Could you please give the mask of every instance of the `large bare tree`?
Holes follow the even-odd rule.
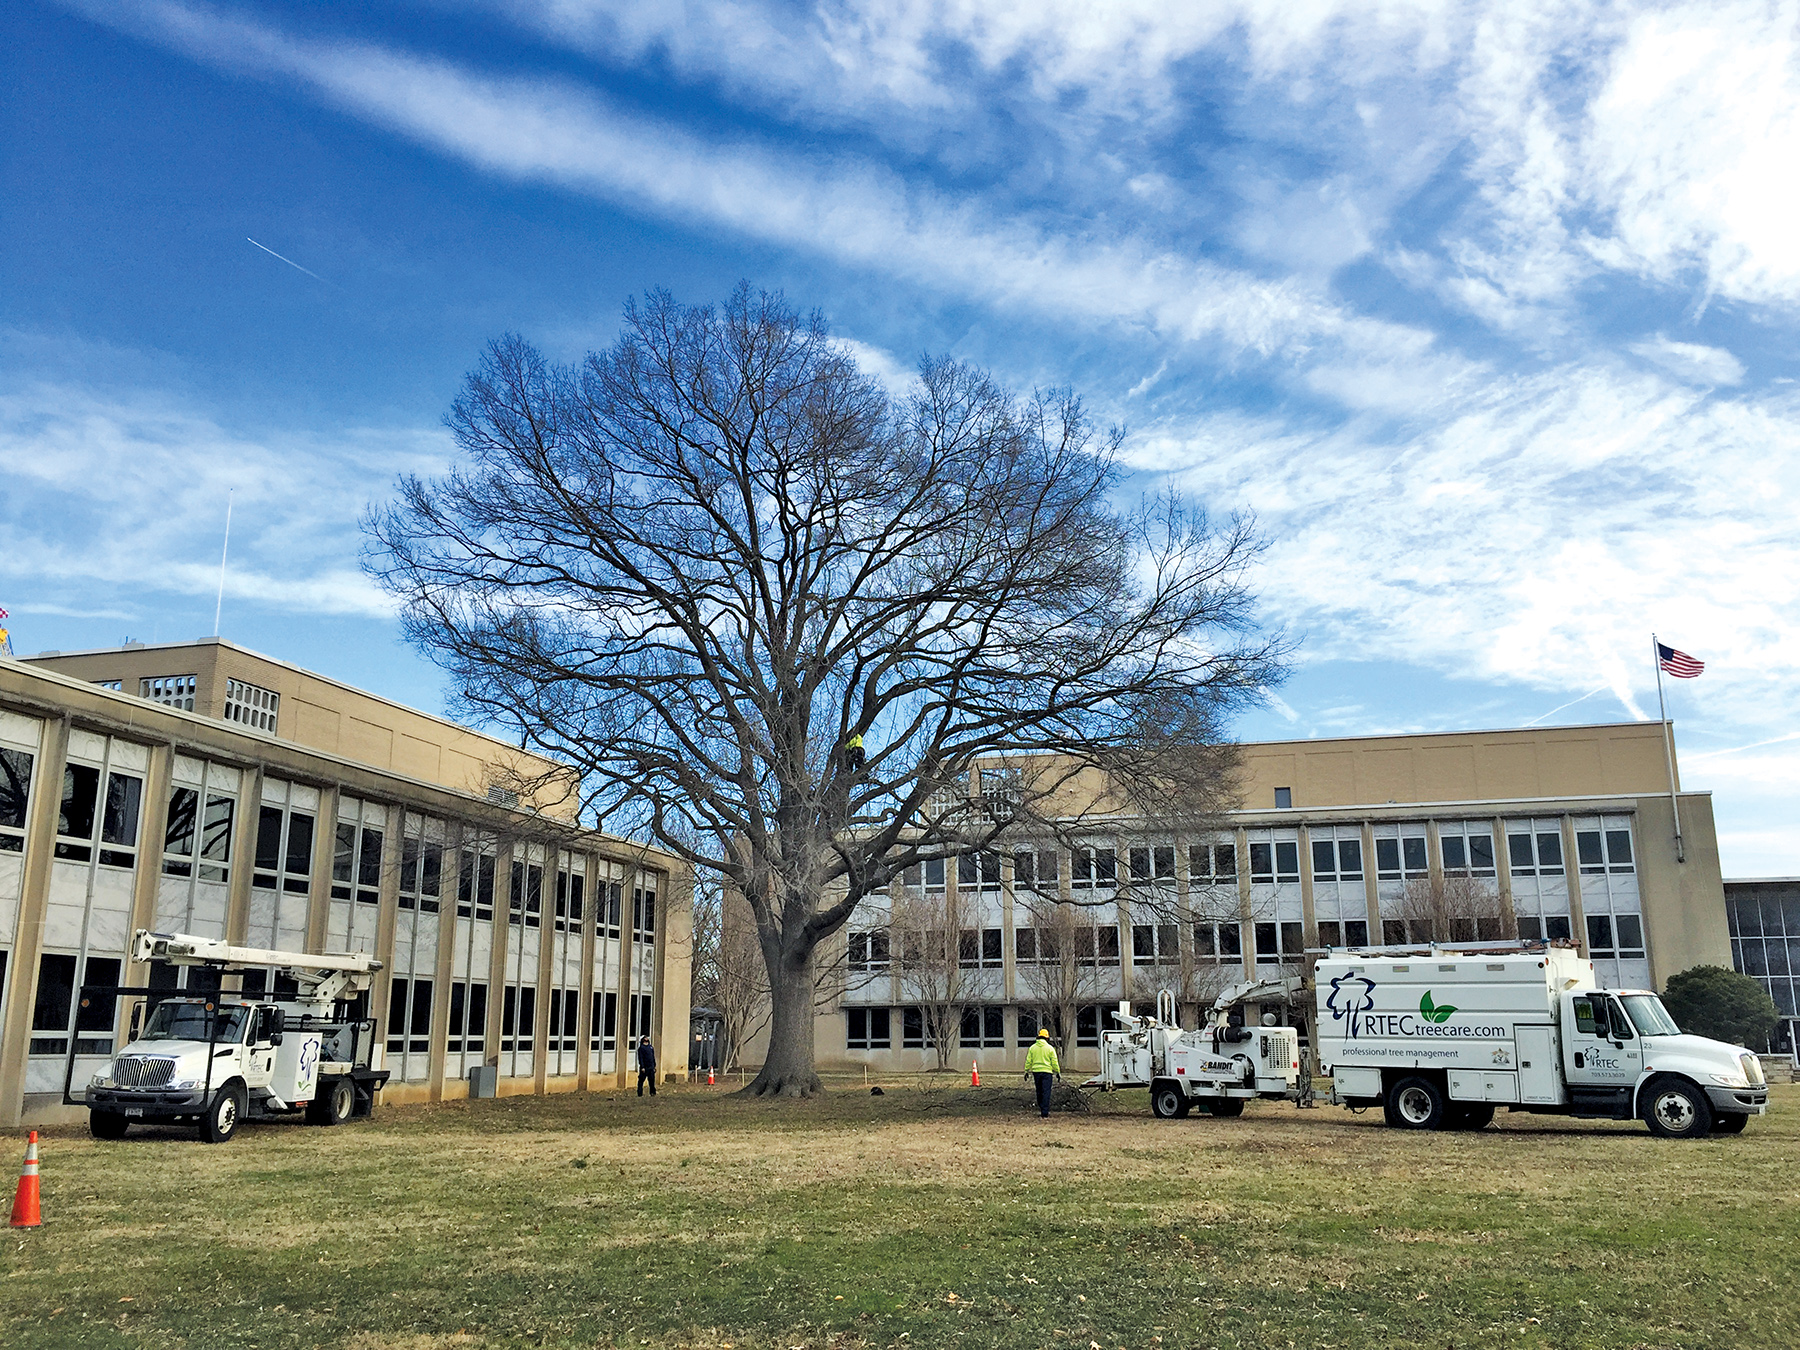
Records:
[[[628,306],[618,343],[574,366],[556,366],[515,336],[493,342],[447,417],[465,460],[439,480],[404,479],[393,503],[370,514],[370,568],[400,601],[407,636],[451,673],[460,710],[580,769],[586,820],[652,840],[722,877],[750,905],[771,988],[771,1042],[755,1093],[808,1094],[818,1087],[813,1051],[815,948],[907,864],[990,843],[1071,765],[1097,765],[1121,790],[1210,805],[1222,789],[1227,717],[1277,672],[1279,644],[1256,633],[1244,574],[1257,549],[1250,525],[1237,517],[1221,529],[1168,494],[1131,503],[1115,454],[1121,433],[1097,434],[1069,392],[1015,396],[967,365],[927,358],[911,391],[895,398],[862,372],[820,321],[744,285],[721,307],[691,307],[658,292]],[[1013,754],[1034,766],[983,797],[979,764]],[[847,753],[853,735],[866,739],[866,764]]]

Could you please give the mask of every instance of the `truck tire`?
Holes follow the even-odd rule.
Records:
[[[309,1111],[308,1118],[311,1123],[322,1126],[337,1126],[345,1123],[353,1117],[355,1106],[355,1092],[353,1084],[349,1078],[338,1077],[321,1082],[319,1092]]]
[[[219,1089],[201,1119],[199,1132],[202,1140],[210,1144],[225,1143],[232,1139],[243,1116],[245,1101],[243,1089],[234,1083]]]
[[[103,1140],[118,1140],[126,1134],[128,1127],[128,1119],[122,1113],[98,1110],[90,1110],[89,1126],[92,1137]]]
[[[1745,1114],[1725,1114],[1721,1113],[1715,1115],[1712,1126],[1712,1133],[1729,1134],[1741,1133],[1745,1128],[1750,1117]]]
[[[1447,1103],[1442,1088],[1430,1078],[1419,1076],[1408,1076],[1395,1083],[1386,1096],[1391,1108],[1387,1114],[1388,1124],[1397,1128],[1416,1130],[1437,1130],[1445,1127]]]
[[[1493,1104],[1481,1103],[1466,1104],[1452,1103],[1448,1107],[1446,1121],[1448,1128],[1458,1131],[1479,1131],[1484,1129],[1493,1121],[1494,1109]]]
[[[1713,1114],[1705,1092],[1685,1079],[1669,1076],[1651,1080],[1641,1099],[1643,1118],[1653,1134],[1663,1138],[1704,1138],[1713,1128]]]
[[[1151,1104],[1153,1115],[1160,1119],[1177,1119],[1189,1115],[1190,1103],[1184,1091],[1179,1084],[1164,1081],[1153,1086],[1151,1094]]]
[[[1208,1103],[1208,1111],[1216,1118],[1233,1118],[1240,1117],[1243,1113],[1245,1104],[1242,1099],[1232,1098],[1217,1098]]]

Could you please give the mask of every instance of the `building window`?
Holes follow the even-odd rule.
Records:
[[[556,879],[554,927],[557,932],[580,932],[583,925],[585,892],[585,874],[566,868],[559,868]]]
[[[452,1053],[481,1053],[485,1047],[485,1022],[487,1010],[488,985],[480,982],[473,983],[458,981],[451,984],[447,1036],[447,1052]]]
[[[1582,875],[1596,875],[1608,873],[1631,874],[1634,870],[1630,829],[1576,830],[1576,836],[1578,869]]]
[[[144,699],[164,706],[187,711],[194,711],[197,677],[192,674],[174,676],[144,677],[140,679],[140,696]]]
[[[934,1046],[935,1042],[929,1035],[923,1010],[917,1007],[907,1007],[902,1009],[902,1048],[929,1048]]]
[[[1303,924],[1299,922],[1257,922],[1254,926],[1257,964],[1295,963],[1302,959],[1305,945]]]
[[[1276,787],[1274,791],[1274,804],[1277,809],[1290,809],[1292,805],[1292,792],[1290,787]]]
[[[1043,894],[1055,895],[1058,889],[1059,873],[1059,851],[1049,848],[1015,850],[1014,855],[1014,891],[1033,891]]]
[[[123,683],[121,679],[112,679],[108,680],[97,680],[89,682],[96,687],[116,692],[123,692]]]
[[[227,882],[236,801],[232,796],[207,792],[204,820],[200,814],[201,790],[177,786],[171,790],[162,869],[165,875],[180,877],[197,875],[201,881]],[[199,856],[196,869],[196,844]]]
[[[1205,921],[1194,924],[1193,929],[1196,961],[1202,963],[1237,964],[1241,962],[1242,953],[1241,928],[1237,922],[1217,922]]]
[[[26,751],[0,747],[0,851],[23,852],[34,756]]]
[[[1496,875],[1493,836],[1489,830],[1453,825],[1440,826],[1440,848],[1442,867],[1447,874],[1491,878]]]
[[[1312,868],[1315,880],[1359,881],[1363,879],[1362,846],[1360,838],[1333,839],[1314,837],[1311,841]]]
[[[1800,889],[1791,884],[1729,885],[1726,900],[1726,912],[1735,969],[1756,978],[1769,993],[1780,1013],[1787,1018],[1800,1015],[1800,902]]]
[[[400,870],[398,906],[402,909],[416,909],[425,913],[436,913],[440,911],[442,882],[442,845],[422,838],[409,836],[403,838]]]
[[[98,859],[101,865],[130,869],[134,866],[142,792],[142,778],[114,771],[105,773],[105,796],[101,797],[102,770],[94,766],[71,762],[65,766],[62,797],[60,802],[55,857],[69,861],[86,862],[93,858],[96,841],[100,845]]]
[[[464,849],[460,851],[458,887],[457,916],[485,922],[492,921],[493,915],[496,859],[493,854]]]
[[[1134,963],[1140,964],[1178,965],[1180,960],[1179,943],[1179,926],[1172,924],[1134,925],[1132,930]]]
[[[884,971],[890,968],[890,936],[887,928],[850,932],[848,936],[848,967],[853,971]]]
[[[1116,886],[1116,854],[1110,846],[1075,848],[1071,853],[1071,889],[1110,889]]]
[[[847,1048],[867,1050],[891,1048],[891,1018],[889,1008],[846,1008],[847,1030]]]
[[[602,883],[596,902],[596,931],[598,936],[618,940],[622,935],[623,887],[621,882]]]
[[[1002,965],[1002,929],[997,928],[970,929],[959,929],[958,940],[958,965],[963,969],[998,968]]]
[[[425,979],[412,979],[397,977],[391,982],[386,1047],[388,1054],[426,1054],[429,1050],[433,981]]]
[[[502,989],[502,1022],[500,1048],[503,1053],[515,1051],[529,1053],[533,1050],[535,1039],[536,987],[528,985],[513,986],[509,984]]]
[[[378,905],[384,835],[382,830],[341,820],[336,828],[331,895],[337,899],[355,899],[359,904]]]
[[[313,814],[265,804],[260,808],[252,885],[260,888],[304,895],[309,892],[315,822]]]
[[[1192,844],[1189,849],[1189,873],[1190,883],[1204,885],[1235,885],[1237,880],[1236,848],[1234,844]]]
[[[515,860],[512,864],[509,897],[509,923],[535,929],[541,926],[543,868],[539,865]]]
[[[644,875],[634,889],[633,912],[633,941],[645,945],[654,945],[656,930],[656,881],[654,876]]]
[[[1561,833],[1556,829],[1540,830],[1532,832],[1508,832],[1509,863],[1514,876],[1561,876],[1564,872]]]
[[[629,1035],[633,1041],[653,1034],[652,1018],[651,996],[634,994],[628,997]]]
[[[1333,948],[1359,948],[1368,946],[1368,925],[1366,921],[1320,921],[1318,925],[1319,939],[1322,946]]]
[[[960,1043],[963,1048],[975,1049],[986,1048],[1002,1048],[1006,1045],[1003,1008],[990,1006],[964,1008],[961,1020]]]
[[[236,679],[227,679],[223,718],[274,736],[277,731],[279,694]]]
[[[594,992],[591,1011],[592,1017],[589,1042],[590,1050],[612,1050],[616,1049],[617,1025],[617,993]]]
[[[979,889],[985,891],[998,891],[1001,885],[1001,862],[999,853],[990,851],[959,854],[957,861],[958,885],[960,890]]]
[[[1175,850],[1172,844],[1149,846],[1132,846],[1129,851],[1130,880],[1134,883],[1173,881],[1175,877]]]
[[[1100,1022],[1100,1010],[1097,1005],[1085,1005],[1077,1009],[1076,1030],[1076,1043],[1078,1047],[1095,1047],[1099,1046]]]
[[[1520,939],[1527,942],[1550,941],[1572,941],[1571,920],[1567,915],[1539,917],[1519,915],[1517,921]]]

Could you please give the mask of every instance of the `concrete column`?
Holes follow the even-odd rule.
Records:
[[[446,822],[440,878],[439,911],[437,917],[438,939],[433,968],[433,999],[427,1073],[429,1101],[442,1101],[444,1094],[448,1055],[447,1049],[450,988],[455,978],[454,961],[457,891],[460,880],[460,829],[451,822]],[[468,1013],[465,1005],[465,1026]]]
[[[52,859],[69,741],[70,719],[44,721],[34,773],[25,840],[25,861],[16,934],[4,993],[5,1017],[0,1036],[0,1125],[15,1126],[22,1120],[24,1079]]]
[[[502,839],[496,841],[494,915],[488,983],[487,1035],[485,1039],[484,1062],[497,1068],[500,1062],[500,1047],[503,1031],[503,991],[506,981],[506,960],[511,939],[511,866],[516,846],[512,842]]]
[[[1251,888],[1247,830],[1240,826],[1234,833],[1240,913],[1240,938],[1242,973],[1245,979],[1255,978],[1254,923],[1251,902]]]
[[[615,1034],[616,1046],[615,1061],[617,1087],[622,1090],[630,1087],[635,1065],[635,1045],[628,1033],[631,1024],[630,999],[633,992],[633,971],[636,945],[633,940],[632,896],[641,882],[634,864],[621,883],[624,893],[621,904],[619,950],[620,950]]]
[[[1375,840],[1372,821],[1364,820],[1361,824],[1364,881],[1371,945],[1379,945],[1385,940],[1380,907],[1378,873],[1375,852]]]
[[[542,1094],[546,1091],[548,1075],[548,1017],[549,1001],[554,984],[556,942],[555,919],[555,889],[561,851],[556,847],[549,848],[540,918],[540,951],[535,982],[538,988],[533,1029],[533,1075],[535,1092]]]
[[[394,1029],[388,1025],[391,1006],[391,992],[394,975],[394,945],[397,922],[397,904],[400,876],[399,859],[401,855],[405,817],[405,806],[390,804],[386,809],[383,839],[384,856],[392,858],[391,862],[384,860],[380,875],[375,956],[383,965],[371,988],[370,1016],[376,1020],[377,1033],[376,1044],[385,1048],[385,1035],[392,1034]],[[357,901],[352,899],[352,916]],[[402,1025],[401,1035],[408,1029]]]
[[[1496,881],[1506,939],[1516,939],[1518,935],[1517,921],[1512,892],[1512,880],[1510,870],[1510,853],[1507,843],[1504,819],[1496,816],[1491,821],[1495,846]]]
[[[1564,867],[1568,893],[1572,933],[1578,945],[1579,953],[1583,959],[1591,959],[1581,895],[1578,858],[1575,847],[1575,834],[1572,816],[1565,814],[1560,817],[1560,832],[1562,840]]]
[[[143,806],[142,839],[156,841],[154,846],[141,847],[134,882],[130,935],[153,926],[160,882],[162,846],[166,833],[174,747],[165,744],[150,747]],[[141,988],[148,982],[149,966],[130,959],[131,942],[128,936],[126,960],[122,966],[122,984]],[[128,1033],[132,1000],[121,1000],[115,1030],[115,1045]],[[249,875],[249,862],[237,861],[233,865]]]
[[[309,898],[306,948],[309,953],[322,953],[325,949],[338,813],[341,789],[334,785],[320,790],[319,814],[315,830],[314,851]]]
[[[592,1006],[596,985],[593,971],[598,942],[596,934],[603,914],[604,888],[596,886],[595,880],[599,872],[599,857],[590,852],[582,855],[584,866],[584,911],[577,939],[581,953],[577,1032],[578,1055],[577,1090],[589,1091],[593,1070],[590,1043],[598,1035]],[[596,908],[596,890],[602,907]]]
[[[226,937],[229,943],[243,945],[247,936],[248,914],[264,772],[259,764],[240,771],[240,785],[238,797],[238,814],[233,833],[232,860],[227,898]],[[166,786],[161,793],[166,814]],[[157,848],[159,859],[161,847],[159,834]]]
[[[1300,857],[1300,880],[1303,915],[1303,931],[1305,944],[1309,947],[1319,946],[1314,889],[1314,877],[1311,850],[1311,827],[1303,823],[1298,826],[1298,845]]]

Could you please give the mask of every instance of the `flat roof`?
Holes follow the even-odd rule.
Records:
[[[519,754],[519,748],[486,732],[356,686],[309,668],[247,648],[223,638],[210,636],[190,641],[162,643],[134,643],[72,651],[50,650],[13,658],[24,664],[32,664],[42,660],[103,656],[123,653],[186,650],[210,646],[221,647],[413,715],[423,717],[466,734],[483,738]],[[528,750],[521,752],[549,763],[556,763]]]
[[[1241,750],[1262,746],[1283,747],[1345,742],[1430,737],[1456,737],[1502,735],[1533,735],[1547,732],[1597,730],[1625,728],[1672,726],[1672,718],[1666,723],[1650,720],[1619,720],[1597,723],[1558,724],[1550,726],[1505,727],[1439,731],[1401,731],[1335,736],[1318,736],[1279,740],[1248,741],[1236,742]]]

